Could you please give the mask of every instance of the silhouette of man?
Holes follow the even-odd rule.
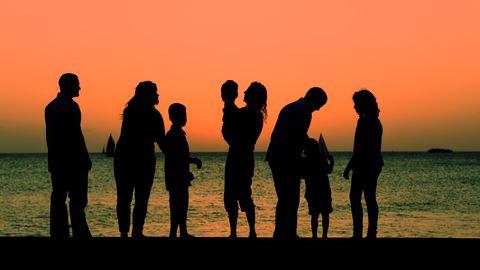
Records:
[[[50,211],[50,236],[56,238],[66,238],[70,236],[66,203],[67,194],[69,198],[70,216],[73,238],[83,238],[92,237],[87,223],[85,211],[88,201],[88,173],[92,165],[81,129],[81,114],[79,106],[72,98],[79,96],[80,85],[77,75],[70,73],[65,73],[60,77],[59,82],[60,91],[55,99],[48,104],[45,109],[46,137],[48,152],[48,169],[51,174],[52,189]]]
[[[297,224],[297,213],[299,204],[300,196],[301,162],[301,154],[308,142],[309,138],[307,134],[311,121],[312,113],[320,109],[327,101],[327,96],[323,89],[317,87],[313,87],[307,91],[305,97],[286,105],[280,112],[271,136],[271,140],[267,150],[266,159],[271,169],[277,197],[274,238],[279,239],[288,239],[297,238],[296,230]]]

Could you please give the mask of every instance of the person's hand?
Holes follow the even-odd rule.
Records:
[[[331,162],[335,161],[334,160],[333,156],[330,154],[325,154],[325,157]]]
[[[196,164],[197,168],[197,169],[201,169],[202,165],[202,164],[201,160],[197,158],[193,158],[193,162]]]
[[[92,163],[90,159],[88,159],[87,162],[87,171],[90,171],[92,167]]]
[[[343,176],[347,181],[349,178],[350,169],[346,168],[344,171]]]

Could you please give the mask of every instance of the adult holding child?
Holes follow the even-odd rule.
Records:
[[[148,203],[156,168],[155,143],[161,148],[165,135],[165,131],[164,122],[161,114],[155,107],[159,102],[156,84],[150,81],[143,81],[138,84],[135,90],[135,94],[130,100],[124,110],[122,116],[122,124],[120,136],[116,148],[114,160],[114,172],[117,190],[117,206],[116,206],[118,222],[121,237],[127,237],[130,229],[130,209],[133,196],[135,194],[135,203],[133,211],[132,234],[133,238],[143,238],[143,227],[147,212]]]
[[[368,227],[367,238],[376,238],[378,218],[378,207],[376,199],[376,190],[378,178],[384,164],[381,152],[381,146],[383,129],[379,117],[379,109],[374,95],[368,89],[363,89],[353,94],[354,108],[359,116],[355,132],[353,154],[349,162],[344,171],[344,178],[349,180],[349,174],[351,170],[353,171],[351,180],[350,199],[353,224],[353,238],[362,238],[363,228],[363,211],[361,202],[362,194],[364,194],[368,212]]]
[[[229,149],[225,169],[224,205],[228,215],[230,226],[230,238],[236,238],[237,234],[238,206],[246,215],[249,226],[249,238],[256,238],[255,219],[255,205],[252,198],[252,191],[251,187],[254,174],[254,151],[256,142],[262,130],[267,111],[267,91],[264,85],[258,82],[252,82],[244,93],[244,97],[245,107],[238,109],[234,103],[237,93],[238,86],[232,81],[227,81],[222,88],[222,98],[225,103],[222,132],[225,139],[229,145]]]

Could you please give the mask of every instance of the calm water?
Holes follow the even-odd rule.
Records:
[[[385,166],[379,179],[377,194],[380,212],[378,237],[445,237],[480,238],[480,153],[455,153],[439,154],[417,153],[402,153],[384,153]],[[49,216],[50,176],[47,170],[46,154],[0,154],[0,236],[49,236]],[[226,237],[229,233],[228,219],[223,207],[223,176],[226,153],[193,153],[192,155],[202,159],[204,166],[200,171],[192,166],[192,170],[196,177],[190,190],[190,205],[188,217],[189,232],[194,235],[208,237]],[[93,165],[90,175],[89,198],[87,217],[93,236],[118,236],[115,209],[116,193],[112,167],[114,161],[99,154],[91,154]],[[259,237],[272,237],[276,198],[270,170],[267,163],[263,161],[264,153],[258,153],[253,188],[253,195],[257,211],[257,232]],[[351,237],[351,219],[348,195],[350,182],[341,177],[350,153],[333,153],[336,161],[334,171],[330,178],[334,210],[331,216],[329,237]],[[163,172],[163,159],[160,155],[157,161],[157,172],[151,196],[144,232],[150,236],[168,236],[169,222],[168,194],[165,190]],[[310,237],[310,219],[303,195],[298,213],[298,236],[303,237]],[[248,234],[248,227],[245,216],[242,212],[239,216],[238,235],[245,238]],[[305,188],[302,182],[302,195]]]

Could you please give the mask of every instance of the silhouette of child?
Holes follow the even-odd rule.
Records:
[[[309,138],[308,142],[304,150],[305,157],[302,157],[302,176],[305,180],[306,189],[305,193],[305,197],[308,203],[309,213],[311,216],[311,220],[312,238],[317,238],[318,219],[320,214],[322,215],[322,227],[323,229],[322,238],[327,238],[329,223],[329,214],[333,211],[332,207],[331,188],[330,189],[328,174],[331,174],[334,164],[333,156],[329,154],[324,154],[320,152],[318,143],[314,138]]]
[[[177,234],[177,228],[180,227],[180,238],[189,238],[194,236],[188,234],[187,227],[187,216],[189,200],[189,194],[188,189],[191,185],[191,181],[194,179],[193,175],[190,171],[189,164],[195,164],[199,170],[203,165],[200,159],[190,157],[189,146],[186,138],[186,134],[182,128],[186,125],[187,120],[186,113],[186,107],[178,103],[174,103],[168,108],[169,118],[172,123],[170,130],[166,133],[164,146],[165,164],[164,168],[165,172],[165,180],[166,188],[169,192],[170,217],[171,221],[170,234],[170,238],[175,238]]]
[[[239,109],[235,104],[235,100],[238,96],[238,85],[235,81],[231,80],[227,80],[221,87],[221,96],[224,103],[223,113],[223,117],[222,119],[223,123],[222,128],[222,134],[226,142],[231,145],[232,141],[232,137],[235,131],[234,130],[235,116]]]

